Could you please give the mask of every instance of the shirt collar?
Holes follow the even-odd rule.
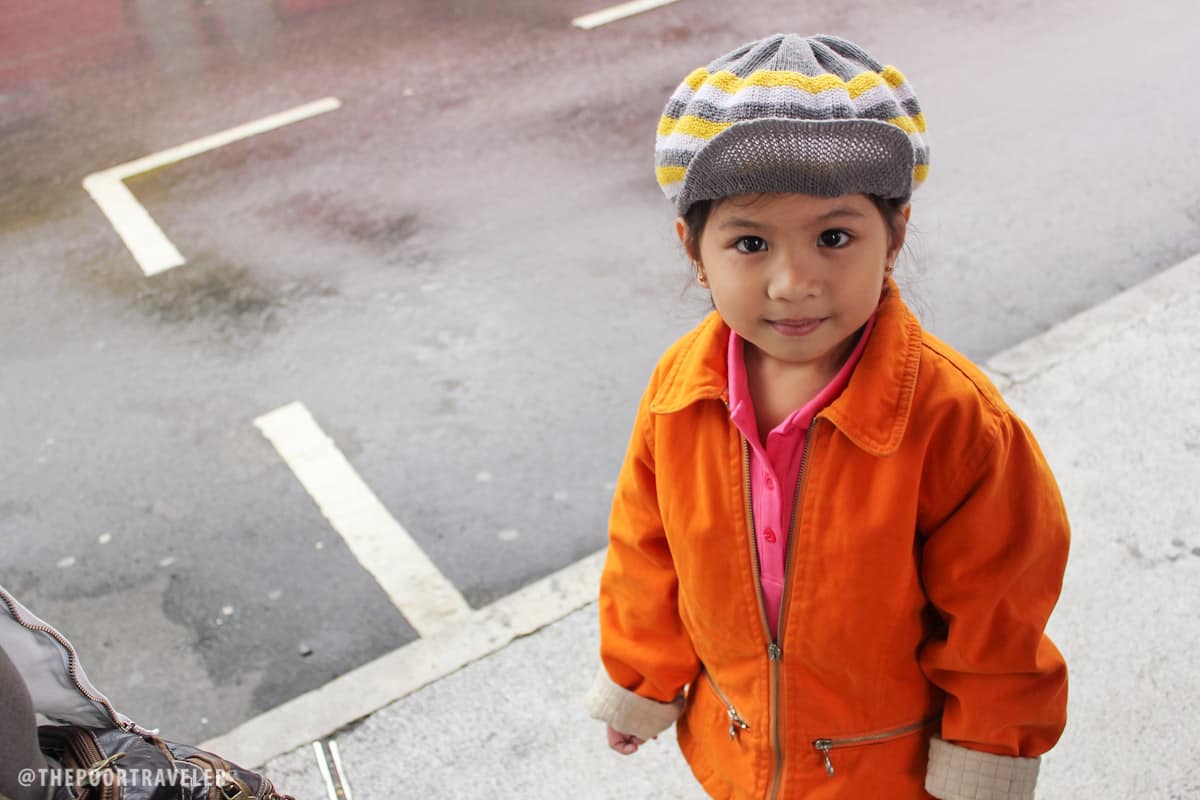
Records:
[[[731,419],[751,442],[759,442],[757,419],[749,386],[744,354],[745,339],[731,330],[727,350],[729,409]],[[872,313],[863,328],[854,349],[833,378],[805,404],[798,407],[769,433],[783,433],[792,428],[807,429],[816,415],[838,397],[848,384],[855,367],[862,355],[875,322],[876,314]]]
[[[877,311],[875,325],[852,379],[841,395],[820,413],[862,449],[878,456],[888,455],[898,448],[906,430],[916,389],[924,337],[920,324],[904,304],[895,281],[889,278],[887,294]],[[727,400],[728,373],[727,352],[730,330],[714,310],[691,332],[676,342],[660,360],[660,369],[651,382],[648,410],[653,414],[673,414],[704,400]]]

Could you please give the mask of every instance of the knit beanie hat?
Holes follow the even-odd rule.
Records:
[[[655,154],[657,181],[682,216],[694,202],[745,193],[775,192],[833,196],[861,193],[906,200],[926,176],[929,160],[925,122],[917,97],[903,75],[895,67],[882,65],[855,44],[833,36],[777,34],[743,46],[692,72],[671,96],[658,127]]]

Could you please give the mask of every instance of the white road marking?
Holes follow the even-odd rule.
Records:
[[[320,772],[325,786],[328,800],[339,800],[325,755],[320,741],[314,741],[312,745]]]
[[[340,108],[340,100],[330,97],[248,123],[175,147],[88,175],[82,184],[109,220],[147,276],[185,264],[186,260],[124,184],[126,178],[171,164],[253,136]]]
[[[341,785],[345,800],[353,800],[353,796],[347,773],[342,763],[340,754],[340,750],[336,741],[331,739],[328,743],[330,751],[333,761],[333,765],[338,774],[338,779]]]
[[[240,725],[236,729],[202,744],[203,749],[221,753],[239,763],[261,766],[273,758],[328,735],[508,645],[513,640],[539,630],[595,600],[606,553],[602,550],[472,613],[466,620],[445,628],[430,637],[418,640],[336,678],[322,687],[295,698]]]
[[[185,259],[165,235],[147,211],[136,199],[124,184],[122,178],[110,170],[89,175],[83,180],[83,186],[89,193],[113,226],[147,276],[156,274],[185,263]]]
[[[573,26],[583,29],[588,30],[622,19],[680,1],[680,0],[635,0],[631,1],[576,18],[572,22]]]
[[[357,559],[373,576],[414,628],[424,638],[449,623],[468,616],[470,609],[464,598],[422,551],[405,528],[394,519],[329,438],[319,427],[303,404],[296,402],[257,418],[254,423],[272,443],[303,485],[334,529],[340,533]]]

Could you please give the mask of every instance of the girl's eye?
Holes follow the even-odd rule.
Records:
[[[847,232],[839,229],[831,229],[822,232],[818,238],[818,244],[820,247],[839,248],[846,246],[850,241],[851,237]]]
[[[745,254],[761,252],[767,250],[767,244],[765,240],[760,237],[754,236],[743,236],[734,243],[735,250]]]

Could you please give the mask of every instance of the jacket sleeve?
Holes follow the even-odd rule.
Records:
[[[699,661],[679,614],[677,576],[658,506],[648,391],[641,404],[631,440],[616,486],[609,527],[609,545],[599,593],[600,651],[602,667],[588,697],[589,713],[622,732],[650,739],[673,724],[683,710],[682,689],[699,673]]]
[[[1069,542],[1069,528],[1059,489],[1033,436],[1019,419],[1006,409],[954,466],[944,465],[960,485],[947,492],[951,507],[925,532],[921,570],[926,593],[944,621],[944,634],[927,641],[918,657],[926,677],[946,693],[941,735],[931,747],[926,789],[937,798],[1031,798],[1040,756],[1057,742],[1066,723],[1067,675],[1064,659],[1043,631],[1061,590]]]

